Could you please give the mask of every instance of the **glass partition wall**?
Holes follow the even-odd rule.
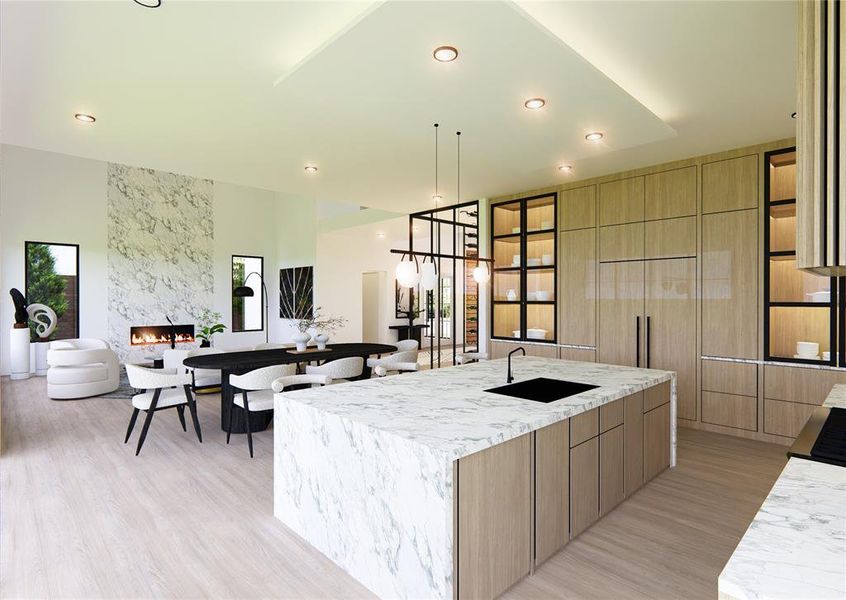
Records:
[[[838,279],[796,269],[796,152],[794,147],[765,154],[765,201],[764,262],[765,324],[764,328],[766,360],[818,364],[843,365],[843,359],[837,357],[838,337],[843,345],[843,336],[838,336],[838,312],[842,314],[843,294],[838,294]],[[841,310],[838,311],[838,295]]]
[[[472,201],[409,214],[409,248],[417,253],[427,253],[430,257],[417,256],[419,263],[434,261],[438,275],[438,283],[433,290],[412,289],[406,302],[419,311],[419,316],[414,309],[410,315],[410,325],[415,315],[425,324],[422,334],[423,362],[427,351],[430,368],[456,363],[458,353],[478,351],[478,319],[479,285],[473,277],[473,271],[480,263],[472,258],[479,256],[478,240],[479,236],[478,201]]]

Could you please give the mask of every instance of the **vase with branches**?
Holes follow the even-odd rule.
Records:
[[[316,341],[319,349],[325,349],[327,343],[329,338],[329,334],[337,330],[342,327],[347,323],[347,319],[342,317],[324,316],[321,313],[321,307],[313,307],[310,313],[295,321],[295,325],[300,334],[294,338],[298,350],[304,350],[306,345],[311,338],[311,333],[314,332]]]

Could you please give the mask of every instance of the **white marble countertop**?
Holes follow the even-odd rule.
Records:
[[[719,578],[720,598],[736,600],[759,599],[811,599],[846,598],[846,468],[798,458],[791,457]],[[834,385],[823,406],[846,408],[846,384]]]
[[[515,382],[542,376],[601,386],[595,389],[547,404],[515,398],[483,391],[506,383],[506,360],[502,359],[323,387],[277,394],[275,402],[295,402],[391,433],[445,454],[447,459],[452,460],[471,454],[674,378],[674,372],[603,364],[518,356],[513,359],[512,366]]]
[[[846,599],[846,468],[797,458],[791,458],[719,577],[720,598],[737,600],[758,599]]]

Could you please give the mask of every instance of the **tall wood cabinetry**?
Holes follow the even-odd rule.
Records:
[[[834,383],[846,382],[846,368],[835,358],[846,320],[846,306],[834,302],[844,284],[797,270],[797,252],[803,242],[792,191],[802,158],[791,153],[795,141],[789,139],[571,183],[525,194],[531,197],[554,191],[558,194],[557,273],[557,357],[677,371],[677,414],[679,425],[789,445],[815,406],[822,403]],[[632,421],[639,414],[644,427],[662,427],[669,417],[669,406],[653,414],[645,398],[642,410],[630,407]],[[820,358],[815,361],[793,359],[797,341],[820,341]],[[491,345],[493,356],[502,356],[517,344],[498,341]],[[577,451],[575,467],[594,458],[590,447]],[[553,348],[526,345],[528,353],[553,357]],[[649,466],[626,464],[624,472],[649,472]],[[658,465],[663,458],[645,452],[623,456],[652,456]],[[604,453],[597,435],[596,460]],[[605,456],[613,455],[611,442],[605,445]],[[624,435],[625,446],[635,442]]]
[[[599,259],[598,362],[672,370],[677,372],[678,417],[686,419],[697,419],[696,391],[697,352],[696,339],[696,217],[697,173],[695,165],[599,184]]]

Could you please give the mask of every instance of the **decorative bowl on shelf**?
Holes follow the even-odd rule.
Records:
[[[532,339],[546,339],[547,332],[545,329],[533,328],[527,328],[527,338]]]
[[[539,290],[535,293],[537,301],[549,301],[551,298],[551,292],[547,290]]]
[[[530,292],[527,292],[527,300],[529,301],[533,301],[537,300],[537,292],[532,291],[528,291]]]
[[[551,254],[543,254],[541,258],[541,261],[543,265],[552,265],[554,261],[553,259],[553,255]]]
[[[527,261],[527,266],[540,266],[541,264],[541,259],[539,258],[528,258]]]
[[[515,254],[512,258],[512,266],[519,266],[520,264],[521,255],[519,254]]]
[[[513,337],[517,338],[521,337],[522,333],[521,330],[515,330],[512,332],[513,336]]]

